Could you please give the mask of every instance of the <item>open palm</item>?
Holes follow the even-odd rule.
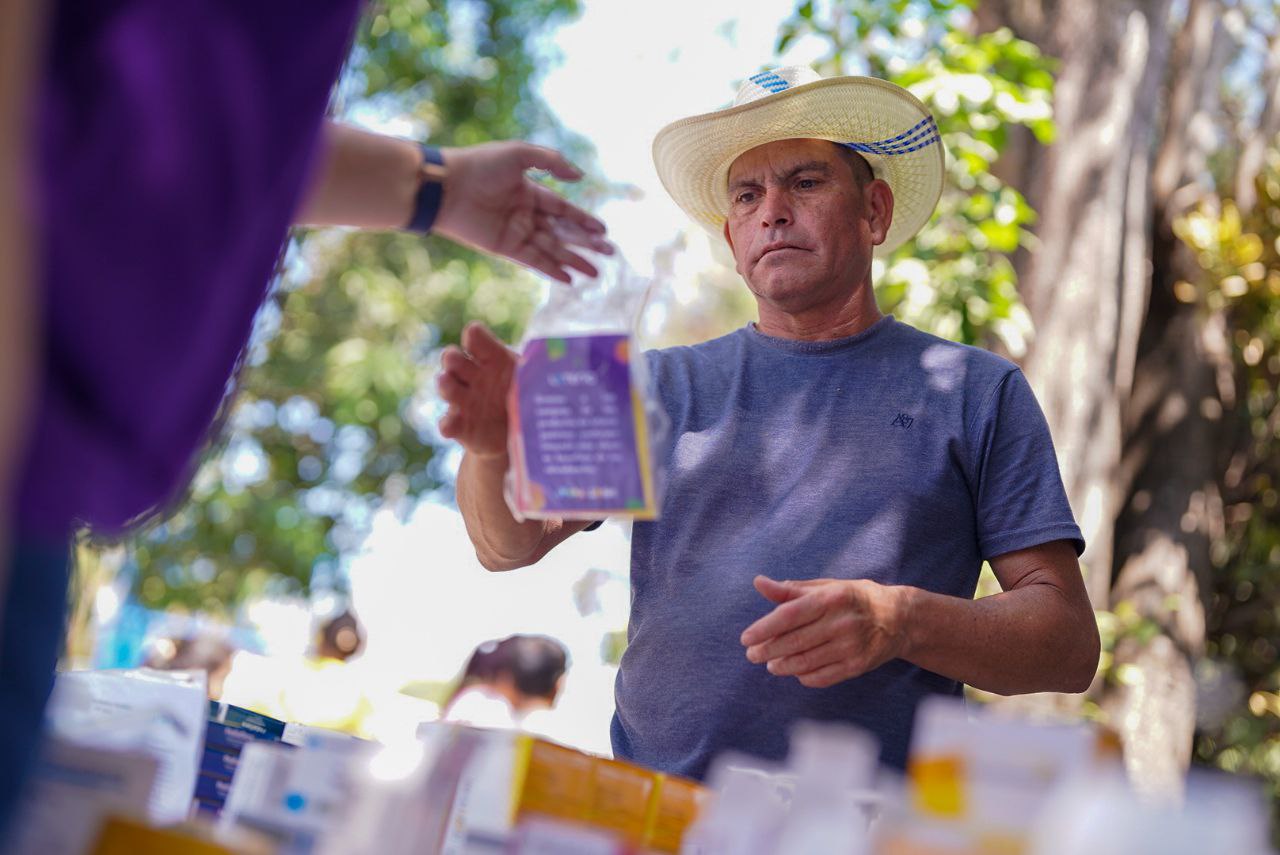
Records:
[[[513,140],[442,151],[448,172],[441,209],[434,231],[457,242],[510,259],[537,270],[561,282],[570,282],[569,267],[590,276],[598,275],[596,269],[571,246],[610,255],[612,247],[604,238],[604,224],[525,175],[528,169],[545,169],[561,180],[577,180],[582,174],[556,151]]]

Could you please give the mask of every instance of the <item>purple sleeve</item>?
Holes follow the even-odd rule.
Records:
[[[347,52],[359,6],[356,0],[299,0],[183,3],[166,0],[59,2],[52,12],[37,124],[44,354],[31,448],[19,491],[20,524],[30,531],[59,536],[76,519],[113,533],[180,490],[219,409],[263,298],[309,171],[330,91]]]

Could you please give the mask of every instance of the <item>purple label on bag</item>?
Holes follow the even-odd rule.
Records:
[[[647,506],[638,452],[630,366],[629,338],[624,335],[594,335],[574,337],[535,339],[526,344],[518,369],[516,429],[521,432],[527,479],[519,478],[517,491],[525,511],[643,511]]]

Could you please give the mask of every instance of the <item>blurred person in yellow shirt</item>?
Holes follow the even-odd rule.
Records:
[[[316,647],[316,656],[304,660],[297,677],[280,690],[280,718],[292,722],[344,732],[368,738],[367,720],[374,708],[362,672],[349,661],[357,658],[364,647],[364,633],[354,614],[349,611],[344,611],[322,624]]]
[[[367,679],[358,661],[364,645],[364,632],[354,614],[347,610],[327,620],[321,625],[314,643],[314,655],[291,662],[244,656],[237,657],[223,700],[288,722],[339,731],[365,738],[372,738],[369,721],[375,709]]]

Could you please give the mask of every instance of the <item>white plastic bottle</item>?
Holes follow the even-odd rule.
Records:
[[[774,851],[779,855],[866,855],[870,850],[868,823],[864,805],[872,790],[878,759],[878,748],[875,739],[862,731],[842,725],[807,723],[798,724],[792,734],[789,767],[796,777],[791,806]]]

